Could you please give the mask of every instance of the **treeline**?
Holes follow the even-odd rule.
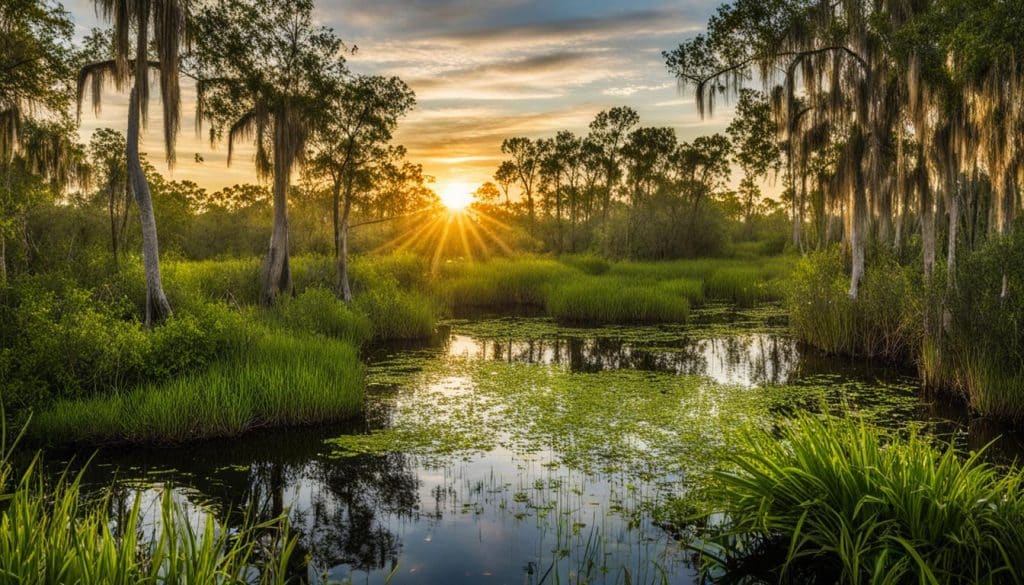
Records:
[[[15,0],[0,5],[0,29],[4,37],[0,66],[0,173],[4,178],[0,206],[0,283],[7,281],[9,268],[28,270],[75,260],[75,254],[106,236],[115,267],[125,250],[142,249],[147,291],[146,323],[155,323],[172,314],[160,273],[161,247],[194,258],[263,252],[265,261],[261,275],[263,304],[273,304],[279,295],[293,292],[289,258],[294,248],[336,254],[336,290],[347,301],[352,300],[347,274],[348,228],[352,213],[388,218],[433,206],[437,200],[421,167],[407,160],[405,149],[391,142],[395,126],[415,104],[414,93],[397,77],[355,75],[347,69],[345,55],[351,50],[332,31],[314,23],[312,1],[226,0],[197,3],[172,0],[151,6],[150,2],[95,3],[112,27],[91,32],[79,46],[71,41],[75,23],[59,3]],[[165,180],[149,166],[139,148],[139,136],[147,121],[150,101],[158,101],[162,108],[164,155],[169,168],[176,164],[176,140],[180,130],[182,77],[195,86],[197,130],[207,132],[211,143],[226,143],[231,165],[236,144],[254,144],[256,172],[271,188],[241,185],[211,194],[190,182]],[[108,89],[129,93],[126,131],[100,130],[88,146],[77,143],[77,128],[86,100],[97,113]],[[321,239],[323,223],[327,223],[328,244]],[[265,225],[270,225],[270,247],[266,247]]]
[[[503,142],[502,151],[507,157],[494,173],[493,180],[482,185],[475,194],[495,213],[503,213],[540,241],[543,249],[557,253],[588,251],[619,258],[662,259],[722,254],[733,241],[763,241],[765,252],[780,252],[784,243],[785,215],[775,200],[763,196],[760,185],[776,175],[781,161],[772,123],[762,97],[747,93],[738,115],[725,134],[702,136],[688,142],[679,140],[673,128],[641,126],[638,112],[626,106],[600,112],[590,124],[588,135],[578,136],[566,129],[549,138],[512,137]],[[744,178],[738,189],[729,188],[733,163],[743,168]]]
[[[1024,273],[1021,252],[1024,233],[1019,226],[1024,180],[1023,116],[1024,108],[1024,4],[1016,0],[942,0],[838,3],[797,0],[737,0],[720,8],[704,33],[665,54],[668,68],[682,84],[694,90],[700,112],[710,112],[719,98],[742,95],[744,85],[754,77],[763,83],[777,138],[782,144],[793,244],[805,250],[840,246],[842,254],[816,253],[797,274],[792,318],[799,334],[825,349],[917,361],[928,384],[954,389],[982,413],[1024,419]],[[836,277],[846,278],[846,287],[835,287]]]

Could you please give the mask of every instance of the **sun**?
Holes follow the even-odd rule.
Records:
[[[462,211],[470,205],[473,201],[472,188],[469,184],[460,182],[447,183],[440,191],[439,195],[441,202],[449,211],[456,212]]]

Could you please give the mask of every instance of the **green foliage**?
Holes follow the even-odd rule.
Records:
[[[115,389],[124,389],[140,383],[162,380],[206,367],[237,342],[232,335],[242,327],[238,316],[222,307],[208,306],[190,313],[182,312],[148,333],[138,320],[123,318],[127,314],[136,314],[126,298],[115,296],[104,303],[97,300],[102,291],[89,291],[66,281],[47,283],[42,279],[28,279],[7,290],[3,322],[4,337],[0,341],[0,391],[8,408],[17,409],[61,398],[78,398]]]
[[[347,308],[331,291],[321,288],[309,288],[297,296],[281,298],[275,306],[267,311],[272,322],[297,333],[307,332],[322,334],[333,338],[346,340],[357,345],[370,338],[373,326],[364,314]]]
[[[1024,475],[1020,470],[1003,471],[981,461],[979,452],[967,456],[951,448],[941,449],[915,433],[904,439],[859,422],[846,419],[820,419],[805,415],[783,425],[779,434],[755,429],[735,435],[738,452],[729,458],[718,476],[715,513],[725,514],[727,521],[713,530],[708,542],[702,546],[706,561],[726,570],[738,568],[764,548],[764,542],[776,542],[783,558],[769,561],[769,565],[790,578],[804,570],[838,583],[1009,583],[1021,580],[1019,559],[1024,558]]]
[[[911,277],[911,271],[885,256],[875,258],[863,279],[858,300],[851,300],[848,294],[849,279],[841,250],[835,247],[809,255],[799,261],[789,281],[786,295],[791,325],[796,335],[816,347],[832,353],[878,357],[895,361],[908,359],[918,351],[921,338],[920,321],[916,302],[918,286]]]
[[[102,443],[178,443],[200,439],[237,436],[257,428],[321,423],[351,418],[361,412],[363,401],[363,373],[356,349],[347,342],[255,329],[251,340],[205,370],[160,383],[84,399],[60,401],[36,415],[29,429],[30,436],[38,440],[57,444]]]
[[[0,581],[29,585],[55,583],[114,583],[156,585],[219,583],[237,585],[253,583],[283,585],[289,576],[285,572],[297,541],[289,532],[286,517],[258,523],[247,516],[240,529],[228,530],[207,513],[198,527],[195,512],[178,503],[171,488],[165,488],[160,497],[157,518],[143,518],[144,491],[125,494],[109,490],[99,499],[86,498],[80,488],[81,476],[62,476],[52,488],[43,478],[36,458],[15,485],[11,486],[12,450],[0,436],[0,500],[6,502],[0,514]],[[127,511],[114,515],[118,504],[123,504]],[[131,499],[114,503],[114,497]]]
[[[548,315],[560,322],[594,324],[625,323],[676,323],[685,322],[689,313],[689,303],[685,296],[655,285],[635,285],[616,279],[580,277],[553,288],[547,296],[546,308]]]

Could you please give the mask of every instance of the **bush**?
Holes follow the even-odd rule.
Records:
[[[113,390],[129,388],[141,383],[158,381],[206,367],[230,348],[245,343],[237,337],[243,333],[244,325],[238,315],[221,306],[200,304],[192,313],[180,311],[164,323],[147,332],[138,320],[124,318],[124,314],[134,314],[134,309],[125,297],[99,300],[96,294],[67,282],[56,284],[29,279],[8,291],[3,329],[6,333],[0,346],[0,392],[6,405],[13,411],[42,404],[58,398],[79,398]]]
[[[1024,472],[1002,470],[981,462],[979,452],[968,456],[951,448],[941,449],[914,433],[907,439],[847,419],[817,419],[805,414],[782,427],[780,434],[758,430],[736,436],[739,450],[718,474],[713,513],[725,516],[726,523],[712,530],[705,560],[725,570],[758,564],[749,557],[772,549],[783,556],[761,565],[781,568],[772,581],[795,576],[803,569],[823,581],[843,583],[1011,583],[1023,578],[1019,562],[1024,556]]]

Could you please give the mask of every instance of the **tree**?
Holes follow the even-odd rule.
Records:
[[[515,137],[504,140],[501,147],[502,152],[511,157],[510,163],[514,168],[522,194],[526,201],[528,217],[532,229],[536,221],[534,193],[541,169],[541,159],[538,152],[538,145],[526,137]]]
[[[762,92],[744,88],[740,93],[736,108],[735,116],[727,128],[727,133],[734,146],[734,157],[744,174],[740,187],[740,196],[744,211],[744,222],[749,231],[756,201],[760,196],[760,190],[755,183],[764,178],[771,172],[778,173],[781,166],[781,151],[775,139],[777,128],[772,116],[771,108],[767,98]],[[795,225],[800,221],[799,214],[794,212],[793,219]]]
[[[473,194],[474,198],[482,202],[491,203],[499,199],[502,194],[498,187],[493,182],[487,181],[480,185]]]
[[[292,290],[289,248],[287,198],[293,172],[304,157],[308,138],[315,127],[323,121],[324,106],[337,96],[346,73],[341,42],[330,29],[314,26],[311,0],[280,2],[272,0],[217,0],[196,16],[196,49],[192,62],[197,80],[197,120],[210,122],[211,142],[227,134],[229,165],[237,140],[254,140],[256,169],[260,177],[273,177],[273,224],[268,253],[262,267],[260,302],[270,305],[280,293]]]
[[[139,138],[147,120],[150,88],[149,75],[151,69],[156,69],[159,75],[160,98],[163,108],[163,134],[166,160],[169,166],[174,166],[176,138],[180,128],[180,98],[179,73],[181,44],[190,38],[188,0],[95,0],[97,8],[113,25],[113,58],[87,64],[81,69],[78,79],[78,94],[79,116],[87,85],[91,88],[93,110],[98,113],[103,89],[110,80],[121,90],[130,79],[132,83],[129,99],[126,144],[126,157],[130,185],[139,209],[142,235],[144,268],[146,283],[145,323],[149,326],[171,316],[172,310],[163,289],[160,270],[157,227],[150,189],[139,153]],[[134,30],[134,49],[130,37]]]
[[[68,14],[59,3],[43,0],[5,0],[0,6],[0,169],[3,173],[3,185],[0,199],[5,213],[0,220],[0,285],[7,280],[7,239],[12,235],[14,210],[29,203],[23,199],[32,189],[16,191],[15,186],[25,177],[16,177],[15,172],[27,170],[24,159],[17,165],[15,160],[24,144],[29,114],[45,114],[61,116],[69,103],[72,68],[76,57],[69,41],[75,27]]]
[[[603,169],[604,181],[601,203],[602,222],[606,222],[615,187],[622,178],[621,158],[623,148],[629,135],[639,123],[639,114],[630,107],[617,107],[599,113],[591,123],[589,139],[600,151],[600,161]]]
[[[87,187],[91,176],[84,151],[74,140],[74,127],[67,120],[42,122],[29,119],[21,119],[18,146],[11,159],[3,164],[4,180],[7,186],[0,194],[0,258],[0,282],[6,279],[6,240],[17,233],[21,233],[25,254],[30,255],[32,251],[26,233],[25,219],[28,211],[44,200],[58,198],[65,188],[74,185]]]
[[[348,237],[350,213],[358,187],[369,185],[372,162],[385,160],[388,154],[387,147],[400,118],[414,106],[415,98],[411,89],[398,77],[358,76],[343,85],[340,92],[322,106],[325,114],[314,135],[314,153],[311,160],[311,169],[329,180],[332,190],[334,234],[338,292],[347,303],[352,297],[348,275]]]
[[[119,266],[119,254],[127,226],[131,200],[131,192],[128,179],[126,149],[126,140],[123,134],[113,129],[102,128],[93,133],[89,146],[89,157],[95,171],[97,180],[101,189],[100,193],[107,207],[110,227],[111,248],[115,269]]]
[[[493,176],[495,183],[499,186],[504,197],[506,210],[511,207],[510,196],[510,188],[517,180],[517,170],[515,164],[511,161],[503,161],[499,166]]]

